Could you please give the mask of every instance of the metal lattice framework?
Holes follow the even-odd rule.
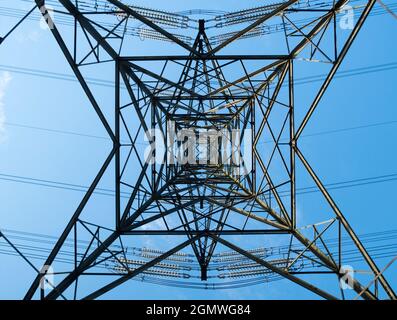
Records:
[[[26,294],[25,299],[33,299],[38,292],[42,299],[73,298],[95,299],[141,274],[161,274],[161,268],[177,268],[169,262],[183,256],[183,250],[190,250],[199,267],[200,279],[206,282],[214,260],[227,256],[240,257],[232,269],[241,270],[241,276],[253,275],[259,269],[290,280],[326,299],[338,298],[328,285],[315,285],[307,275],[316,275],[338,285],[341,278],[348,278],[355,292],[365,299],[396,298],[395,294],[298,146],[299,139],[376,1],[354,1],[360,13],[352,29],[339,36],[338,20],[347,1],[323,2],[310,6],[295,0],[285,1],[235,13],[217,14],[207,21],[191,18],[187,15],[151,10],[127,5],[117,0],[100,1],[90,5],[85,1],[60,0],[52,1],[36,0],[34,7],[21,21],[34,11],[39,9],[71,68],[113,143],[111,151],[51,252]],[[166,149],[171,147],[166,135],[168,122],[174,122],[176,131],[187,129],[209,129],[220,130],[247,129],[253,141],[250,168],[243,174],[237,174],[230,163],[173,164],[165,156],[161,163],[149,163],[144,155],[144,137],[152,142],[151,130],[156,129],[163,133]],[[298,226],[296,183],[302,175],[310,177],[320,191],[328,219],[319,220],[309,227],[310,233]],[[296,61],[312,66],[328,67],[328,75],[307,106],[296,106],[294,81]],[[87,207],[104,176],[110,172],[114,175],[115,189],[114,212],[107,212],[112,218],[108,225],[99,225],[92,210]],[[376,278],[374,291],[343,271],[343,241],[346,236],[351,239],[364,264]],[[111,113],[100,101],[100,96],[86,83],[85,71],[103,66],[114,81],[114,106]],[[138,262],[129,259],[125,243],[143,237],[171,237],[178,244],[165,251],[154,251]],[[62,279],[47,293],[39,286],[68,242],[74,249],[74,264],[63,271],[53,268]],[[135,49],[128,45],[130,35],[173,43],[172,54],[164,55],[161,46],[152,48],[143,55],[132,55]],[[269,34],[278,39],[276,52],[265,53],[258,39],[258,48],[250,48],[249,54],[233,54],[229,52],[241,52],[237,41]],[[267,239],[279,239],[287,244],[287,250],[281,255],[271,257],[241,245],[253,238],[266,244]],[[96,269],[109,263],[113,266],[110,273],[114,278],[99,288],[84,292],[78,286],[84,277],[106,275]],[[60,21],[72,21],[67,27],[58,24],[49,13],[47,5],[54,6]],[[327,239],[328,234],[337,238],[337,250],[332,251]],[[90,239],[83,253],[78,251],[80,238]],[[233,251],[226,254],[217,252],[221,247]],[[130,27],[132,21],[142,24],[138,29]],[[172,27],[187,31],[174,35]]]

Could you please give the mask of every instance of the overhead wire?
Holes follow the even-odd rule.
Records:
[[[188,20],[195,21],[195,19],[191,19],[186,15],[161,11],[154,9],[135,7],[135,10],[147,18],[158,23],[168,25],[169,27],[178,28],[178,25],[182,30],[187,28],[198,29],[187,24]],[[252,21],[261,16],[259,13],[251,14],[261,10],[279,5],[280,4],[271,4],[264,7],[260,7],[244,10],[240,12],[228,12],[207,21],[218,21],[217,25],[212,27],[223,27],[222,23],[233,22],[232,24]],[[115,30],[135,37],[166,41],[171,42],[168,38],[156,31],[148,28],[124,26],[118,26]],[[239,38],[240,39],[280,32],[284,28],[284,24],[279,24],[260,26],[251,31]],[[21,18],[24,14],[24,10],[3,7],[1,15],[12,17]],[[394,9],[397,4],[393,3],[388,6],[383,6],[379,8],[374,8],[368,16],[373,16],[389,13]],[[303,2],[303,8],[322,7],[332,5],[332,2],[312,1],[312,3],[308,2]],[[74,26],[73,20],[67,14],[57,17],[57,23],[70,26]],[[210,40],[215,44],[223,41],[234,35],[232,32],[210,37]],[[99,5],[83,1],[79,1],[81,9],[87,8],[97,12]],[[193,38],[184,34],[175,34],[173,35],[186,43],[192,44]],[[111,6],[106,1],[98,2],[112,14]],[[29,20],[40,19],[40,15],[36,13],[28,17]],[[111,29],[116,25],[103,21],[102,24]],[[60,7],[58,2],[49,0],[48,4]],[[307,18],[295,22],[304,25],[308,20]],[[114,9],[114,14],[117,14],[117,9]],[[174,21],[178,16],[179,22]],[[349,2],[352,3],[357,2],[354,0]],[[357,14],[356,9],[353,14]],[[233,18],[228,20],[229,16]],[[301,9],[301,4],[298,9]],[[290,10],[291,13],[295,12]],[[27,2],[26,0],[21,1]]]
[[[6,173],[0,173],[0,180],[12,182],[39,186],[44,187],[66,190],[68,191],[87,192],[89,187],[84,185],[61,182],[53,180],[46,180],[23,176],[4,174]],[[350,188],[374,184],[389,182],[397,180],[397,174],[390,174],[386,175],[382,175],[362,178],[323,184],[329,190],[334,190]],[[305,187],[296,188],[296,194],[299,195],[314,193],[320,192],[319,191],[316,186],[309,186]],[[97,188],[93,193],[100,195],[114,197],[116,192],[109,188]],[[131,194],[122,190],[121,195],[122,198],[128,199]],[[290,195],[289,191],[278,190],[281,197]]]
[[[281,277],[274,276],[266,277],[261,277],[261,272],[255,274],[260,276],[253,279],[247,278],[243,280],[233,281],[229,281],[225,283],[212,283],[206,284],[181,281],[174,281],[167,279],[161,277],[175,277],[175,275],[169,275],[165,273],[161,274],[159,279],[156,271],[152,271],[145,274],[136,280],[159,284],[174,286],[180,286],[205,289],[217,289],[248,286],[266,282],[279,280]],[[386,243],[381,245],[367,246],[368,250],[375,259],[381,259],[393,257],[397,254],[397,243]],[[49,243],[47,244],[54,244],[56,237],[41,234],[12,230],[3,230],[7,235],[8,238],[21,241],[21,238],[15,238],[14,235],[27,235],[24,241],[34,242],[37,237]],[[360,235],[363,244],[368,245],[368,243],[385,241],[385,239],[394,240],[397,230],[389,230],[385,231],[369,233]],[[51,248],[45,248],[38,246],[24,245],[19,242],[16,246],[22,251],[25,251],[26,256],[33,259],[45,260],[46,256],[44,253],[49,253]],[[56,261],[69,264],[74,263],[72,256],[74,256],[74,252],[70,251],[66,251],[63,249]],[[355,254],[356,250],[344,250],[344,263],[352,263],[360,260],[359,254]],[[11,250],[7,250],[7,245],[0,242],[0,254],[16,256],[17,254]],[[89,241],[84,241],[84,245],[79,239],[78,248],[84,249]],[[308,262],[301,268],[315,267]],[[289,246],[277,246],[272,249],[284,249]],[[237,274],[231,277],[244,278],[244,272],[240,276]],[[109,269],[109,266],[98,266],[103,269]],[[186,270],[186,264],[180,265]],[[227,251],[221,256],[228,256]],[[165,264],[161,267],[166,268],[168,264]],[[243,257],[242,261],[250,259]],[[329,243],[332,239],[324,240]],[[348,244],[353,245],[351,239]],[[248,276],[255,276],[252,272]],[[77,256],[82,257],[81,252]],[[147,278],[150,274],[153,278]],[[192,277],[184,277],[185,280]],[[332,243],[329,247],[331,249]]]
[[[42,183],[61,184],[63,189],[64,188],[71,190],[75,190],[82,191],[79,189],[84,188],[84,186],[68,184],[45,180],[39,181],[41,179],[37,179],[29,178],[32,179],[31,183],[38,183],[36,184]],[[389,181],[394,180],[395,176],[394,174],[392,175],[387,175],[375,177],[359,179],[357,180],[352,180],[345,182],[339,182],[334,184],[334,185],[346,183],[356,182],[360,181],[360,184],[356,184],[359,185],[364,185],[362,184],[364,180],[369,180],[377,178],[388,178],[393,177],[393,179],[386,180],[384,181]],[[17,176],[11,177],[7,175],[3,175],[4,180],[5,179],[10,179],[12,182],[12,179],[17,180],[16,178],[20,178],[21,177],[15,177]],[[374,250],[380,250],[381,248],[385,248],[385,246],[380,246],[372,248]],[[111,191],[113,191],[109,189],[102,189],[105,193]],[[308,187],[304,189],[308,189],[313,187]],[[27,247],[25,246],[25,249],[29,248]],[[30,247],[31,250],[33,248],[31,247]],[[38,249],[41,250],[43,249]]]

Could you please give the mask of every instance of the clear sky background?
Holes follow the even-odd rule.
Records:
[[[40,28],[38,21],[26,21],[0,48],[0,228],[34,232],[56,236],[60,234],[83,195],[82,192],[42,186],[23,182],[28,180],[19,178],[17,183],[15,176],[62,182],[85,186],[89,185],[111,148],[111,143],[78,83],[58,74],[71,75],[71,71],[50,32]],[[335,79],[310,122],[300,143],[301,148],[325,184],[392,174],[397,174],[396,157],[397,100],[396,95],[397,72],[395,65],[376,72],[357,74]],[[330,191],[358,234],[395,229],[397,222],[395,205],[396,191],[396,180]],[[105,297],[127,299],[179,299],[222,298],[261,299],[316,298],[309,292],[284,280],[279,282],[235,290],[213,291],[203,291],[164,287],[131,281],[116,292]],[[341,67],[340,71],[397,62],[397,21],[390,14],[370,17],[362,29]],[[35,275],[20,258],[0,255],[0,298],[21,298]],[[203,1],[139,1],[135,4],[176,11],[209,6],[220,11],[261,5],[262,1]],[[0,7],[0,37],[17,19],[2,16]],[[30,8],[24,2],[0,0],[1,7]],[[111,87],[100,86],[103,96],[112,102],[113,92]],[[397,285],[397,265],[388,274],[392,284]],[[299,84],[296,90],[304,94],[313,84]],[[55,73],[50,77],[41,77],[37,70]],[[381,258],[378,262],[381,268],[389,261]],[[99,72],[94,77],[106,80]],[[306,194],[308,203],[313,195]],[[64,132],[78,133],[82,135],[69,134]]]

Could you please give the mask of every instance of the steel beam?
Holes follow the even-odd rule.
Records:
[[[340,210],[328,192],[303,155],[297,147],[295,147],[296,154],[318,187],[333,210],[340,221],[360,252],[367,263],[373,272],[376,276],[380,274],[380,270],[379,269],[353,230],[349,223]],[[396,295],[391,287],[383,275],[379,276],[379,281],[388,295],[391,299],[395,300],[397,299]]]
[[[143,272],[159,263],[168,257],[181,250],[195,241],[199,239],[202,235],[197,235],[186,241],[156,258],[152,260],[144,265],[132,271],[130,271],[124,276],[118,279],[96,291],[85,297],[84,300],[92,300],[97,298],[129,280]]]
[[[223,245],[235,251],[270,270],[275,273],[279,274],[285,278],[290,280],[322,297],[329,300],[336,300],[338,299],[334,296],[295,276],[285,270],[273,265],[269,262],[265,261],[233,244],[221,238],[217,238],[217,241]],[[209,236],[213,237],[212,235]]]
[[[369,0],[354,28],[345,43],[341,51],[333,65],[324,82],[321,87],[308,111],[303,120],[301,124],[297,130],[295,135],[295,139],[297,141],[316,108],[327,89],[337,71],[356,37],[369,14],[374,5],[377,0]]]

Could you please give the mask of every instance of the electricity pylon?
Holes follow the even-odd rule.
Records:
[[[36,4],[48,25],[55,39],[113,143],[113,147],[85,195],[24,298],[31,299],[39,292],[43,300],[63,297],[95,299],[184,250],[190,250],[196,258],[202,281],[207,281],[214,252],[225,247],[252,261],[255,265],[289,280],[326,299],[345,298],[343,290],[339,293],[341,279],[364,299],[397,298],[390,286],[298,146],[299,139],[374,5],[376,0],[358,1],[359,15],[350,28],[341,30],[339,26],[341,15],[346,15],[346,0],[342,0],[312,7],[293,0],[225,15],[221,18],[197,21],[181,15],[141,9],[115,0],[102,1],[94,8],[87,8],[85,1],[57,0],[49,3],[56,6],[55,14],[73,19],[72,29],[62,28],[47,8],[49,1],[35,0]],[[166,151],[184,143],[169,138],[168,131],[171,122],[175,132],[208,130],[229,132],[240,130],[250,137],[252,145],[238,167],[228,157],[212,162],[200,161],[200,141],[182,151],[193,157],[194,163],[173,161],[156,149],[150,149],[149,156],[163,161],[148,161],[144,146],[154,141],[153,131],[162,132],[154,138],[163,142]],[[314,214],[309,233],[301,227],[297,210],[298,195],[295,186],[303,176],[310,177],[321,195],[323,213]],[[133,269],[126,263],[128,254],[125,244],[143,236],[163,239],[171,237],[176,244],[154,256],[143,265]],[[308,104],[297,106],[295,80],[298,61],[300,71],[326,65],[329,73]],[[343,268],[344,240],[347,236],[351,239],[363,265],[377,278],[375,287],[368,288]],[[114,81],[113,104],[99,101],[104,98],[87,84],[85,71],[101,67]],[[114,175],[115,195],[113,210],[100,213],[88,204],[95,202],[95,192],[101,181],[110,172]],[[289,249],[281,262],[256,255],[245,248],[250,243],[285,242]],[[172,54],[166,55],[162,45],[150,47],[143,55],[133,55],[137,50],[128,44],[132,30],[142,37],[164,40],[173,44]],[[96,270],[110,261],[118,263],[112,279],[88,291],[79,288],[83,278],[103,275]],[[74,265],[63,270],[55,262],[66,244],[74,246]],[[50,265],[62,280],[58,280],[47,293],[40,285],[48,274]],[[169,26],[188,29],[188,23],[194,23],[194,37],[171,33]],[[244,24],[243,28],[210,37],[208,31]],[[255,38],[255,48],[239,47],[239,39]],[[334,283],[338,290],[330,289],[332,284],[314,284],[308,274]],[[88,237],[90,243],[83,254],[78,253],[77,242]],[[263,37],[273,36],[272,48],[264,48]],[[138,30],[128,28],[132,20],[145,26]],[[214,153],[220,154],[225,150],[220,138]],[[108,221],[106,225],[97,222],[104,213]],[[329,242],[328,235],[334,236],[333,242]],[[297,264],[302,264],[303,268],[296,270]]]

